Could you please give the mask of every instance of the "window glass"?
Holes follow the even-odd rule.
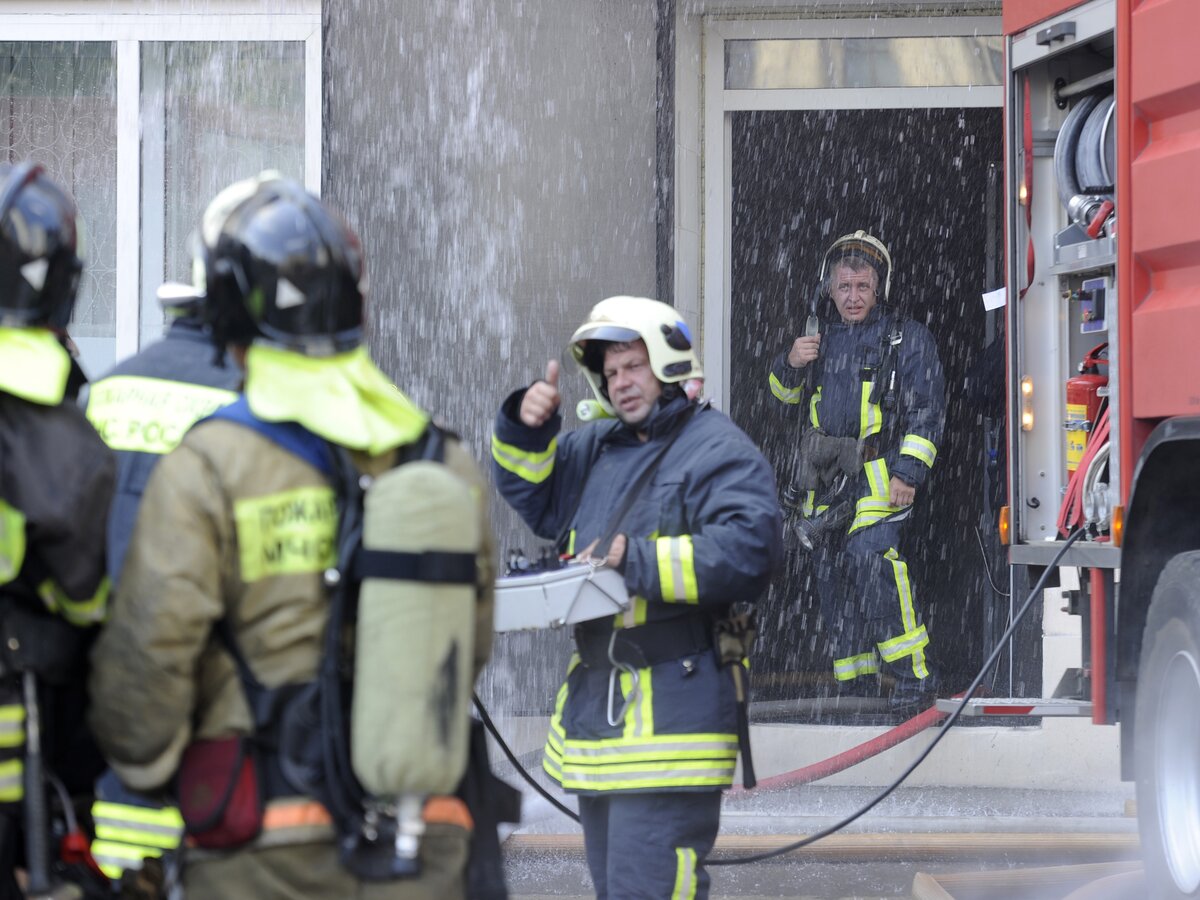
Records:
[[[70,333],[83,354],[81,363],[88,374],[98,374],[113,363],[116,319],[116,106],[115,45],[107,42],[0,42],[0,100],[5,106],[5,115],[0,116],[0,139],[4,161],[15,163],[29,159],[41,163],[50,175],[72,193],[80,210],[85,266]]]
[[[1003,56],[1001,36],[973,36],[842,38],[726,41],[725,88],[737,90],[908,87],[994,86],[1002,84]]]
[[[141,339],[143,344],[161,334],[165,319],[153,296],[163,280],[191,280],[191,237],[210,198],[231,182],[271,168],[300,181],[304,179],[304,129],[305,51],[303,42],[147,42],[142,45],[143,90],[143,222],[158,226],[143,248]]]

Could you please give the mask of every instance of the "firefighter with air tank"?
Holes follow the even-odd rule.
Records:
[[[154,793],[174,780],[190,839],[182,877],[188,898],[462,898],[472,815],[454,792],[466,763],[471,687],[490,650],[494,570],[485,481],[456,438],[438,428],[378,370],[363,344],[363,257],[358,238],[330,209],[294,182],[266,173],[222,191],[205,214],[199,247],[205,315],[213,340],[245,373],[244,394],[191,428],[177,447],[159,460],[147,484],[110,618],[94,650],[90,722],[110,764],[128,788]],[[413,632],[422,635],[407,654],[394,652]]]

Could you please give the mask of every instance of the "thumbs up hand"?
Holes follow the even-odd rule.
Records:
[[[536,382],[527,389],[520,407],[519,416],[523,424],[531,428],[538,428],[550,419],[557,410],[561,402],[561,396],[558,389],[559,365],[558,360],[550,360],[547,364],[545,378]]]

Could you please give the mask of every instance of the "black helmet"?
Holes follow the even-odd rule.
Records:
[[[49,326],[65,328],[75,303],[82,263],[77,253],[77,211],[73,200],[34,163],[26,162],[19,165],[0,164],[0,326]]]
[[[348,351],[361,343],[363,316],[363,261],[360,241],[345,223],[296,182],[277,177],[266,177],[235,185],[222,192],[206,212],[201,243],[205,296],[205,317],[219,346],[230,342],[247,344],[259,336],[306,355],[321,356]],[[215,216],[212,210],[231,196],[237,199],[230,209]]]

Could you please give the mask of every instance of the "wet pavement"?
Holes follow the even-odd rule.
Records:
[[[1132,785],[1121,785],[1090,792],[1000,789],[900,788],[866,815],[832,836],[784,858],[747,865],[711,867],[713,897],[855,900],[942,895],[913,892],[917,873],[943,878],[948,897],[1064,898],[1082,882],[1137,867],[1137,830],[1131,807]],[[832,825],[876,796],[876,788],[807,786],[769,793],[727,796],[723,809],[722,834],[713,858],[726,860],[766,850]],[[508,883],[513,900],[592,897],[579,828],[528,790],[524,822],[506,841]],[[1066,870],[1059,867],[1084,865],[1089,869]]]

